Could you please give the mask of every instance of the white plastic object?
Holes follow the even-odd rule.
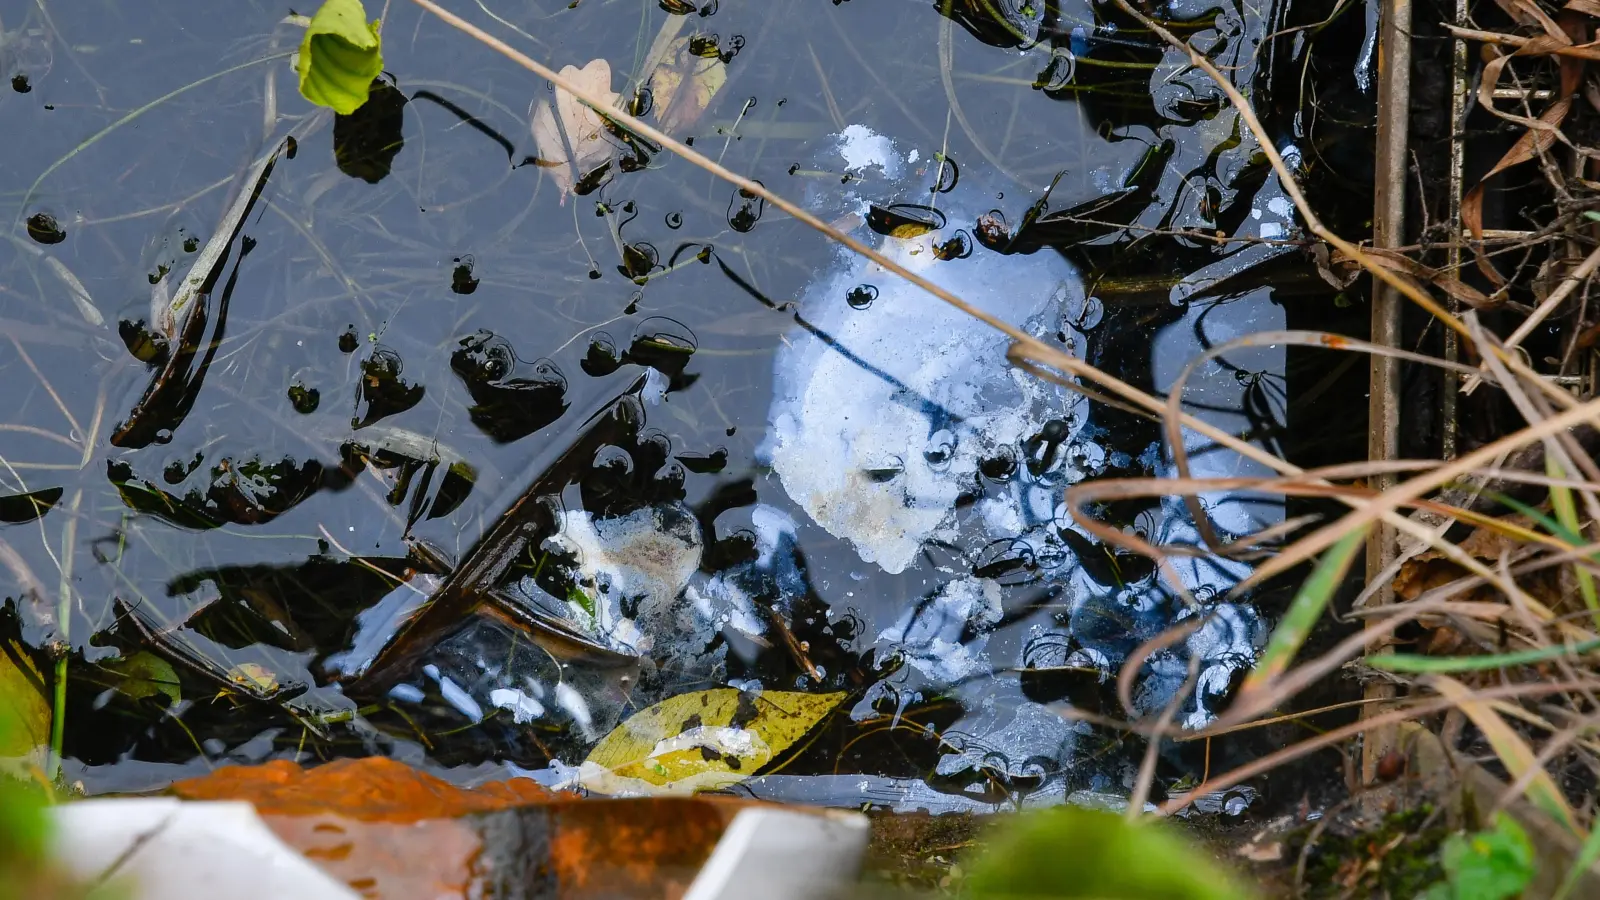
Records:
[[[68,873],[84,883],[108,882],[119,886],[118,896],[133,900],[211,900],[224,897],[236,900],[358,900],[359,896],[278,839],[247,802],[187,802],[172,798],[87,799],[51,808],[55,828],[52,856]]]
[[[684,895],[684,900],[745,900],[754,896],[769,900],[821,900],[839,895],[856,880],[870,835],[869,819],[859,814],[839,811],[794,811],[755,807],[739,812]]]

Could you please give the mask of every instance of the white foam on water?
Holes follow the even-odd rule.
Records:
[[[622,516],[598,519],[583,510],[566,511],[558,543],[577,554],[579,572],[592,605],[592,612],[569,600],[574,618],[592,618],[591,630],[616,646],[642,652],[648,651],[659,636],[673,641],[680,637],[676,628],[659,628],[699,566],[704,542],[694,513],[677,504],[646,507]],[[624,600],[638,603],[637,619],[625,616],[622,611]]]
[[[793,333],[777,357],[768,456],[786,491],[821,528],[853,545],[862,559],[895,574],[908,568],[924,543],[951,525],[955,499],[975,478],[979,462],[1002,446],[1018,446],[1051,418],[1082,423],[1082,398],[1012,368],[1005,358],[1010,338],[861,258],[841,252],[834,266],[805,292],[799,316],[806,327]],[[1006,257],[976,246],[968,259],[937,261],[932,248],[976,217],[951,214],[949,227],[914,240],[884,239],[881,252],[984,310],[1020,327],[1045,324],[1053,335],[1063,311],[1082,306],[1083,298],[1078,272],[1054,251]],[[845,297],[861,284],[876,287],[877,297],[866,309],[853,308]]]
[[[880,633],[879,643],[902,652],[910,665],[935,682],[948,683],[972,676],[986,674],[989,668],[984,649],[986,637],[962,640],[968,628],[985,629],[997,623],[1003,615],[999,587],[993,580],[968,577],[952,581],[942,586],[932,598],[905,611],[897,622]]]
[[[901,174],[901,159],[890,139],[858,124],[854,124],[845,128],[837,137],[839,154],[842,158],[847,172],[860,172],[870,167],[878,167],[887,177],[896,178]]]

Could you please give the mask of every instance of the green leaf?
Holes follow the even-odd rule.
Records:
[[[725,787],[752,775],[805,736],[843,701],[847,693],[811,694],[796,692],[767,691],[757,694],[727,687],[678,695],[640,711],[614,729],[595,746],[579,771],[583,786],[600,793],[688,793]]]
[[[168,698],[168,707],[179,703],[182,699],[178,676],[172,666],[164,660],[146,651],[140,651],[124,659],[106,664],[102,667],[119,678],[117,690],[135,700],[151,697],[164,696]]]
[[[597,610],[596,604],[593,598],[578,585],[569,585],[566,596],[567,603],[577,611],[581,611],[585,618],[584,622],[592,629],[596,620]]]
[[[1064,806],[1024,813],[997,827],[985,850],[967,864],[969,896],[977,900],[1020,900],[1024,898],[1093,898],[1097,900],[1242,900],[1254,896],[1231,874],[1179,833],[1160,822],[1130,822],[1120,814],[1080,807]]]
[[[19,883],[26,886],[29,871],[38,867],[48,849],[49,821],[46,809],[48,797],[38,784],[24,781],[0,770],[0,900],[22,900],[24,892],[17,890]],[[0,745],[10,741],[14,738],[9,723],[0,717]]]
[[[1441,862],[1446,874],[1445,880],[1432,888],[1427,896],[1444,900],[1505,900],[1520,896],[1534,876],[1533,849],[1523,829],[1504,812],[1497,814],[1493,828],[1471,834],[1454,834],[1447,839],[1441,851]]]
[[[1563,539],[1574,546],[1580,546],[1584,543],[1575,502],[1571,490],[1563,485],[1552,485],[1549,491],[1550,502],[1557,519],[1569,536]],[[1575,561],[1572,566],[1583,599],[1596,625],[1600,628],[1600,595],[1587,568]],[[1545,462],[1547,474],[1556,479],[1563,479],[1567,477],[1559,464],[1547,456]]]
[[[27,757],[49,744],[51,719],[50,705],[41,690],[43,682],[40,673],[22,647],[14,643],[0,642],[0,759]]]
[[[383,68],[378,22],[368,22],[360,0],[324,0],[323,4],[312,18],[300,47],[297,65],[300,93],[309,101],[344,115],[351,114],[366,102],[372,81],[379,75]]]

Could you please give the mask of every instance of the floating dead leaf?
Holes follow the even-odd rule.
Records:
[[[590,183],[597,172],[612,162],[617,148],[610,142],[607,118],[564,90],[557,89],[554,107],[548,100],[539,100],[532,117],[532,133],[538,153],[538,165],[548,168],[561,191],[563,201],[581,183]],[[604,100],[606,109],[616,109],[618,94],[611,90],[612,73],[608,61],[596,58],[581,69],[568,65],[560,71],[561,76],[591,94]]]
[[[846,693],[815,694],[769,691],[757,694],[726,687],[678,695],[641,711],[618,726],[595,746],[579,771],[583,786],[600,793],[687,793],[724,787],[749,777],[806,735],[842,702]]]
[[[659,128],[670,136],[678,136],[693,128],[727,81],[727,65],[717,56],[703,57],[691,51],[691,36],[676,38],[667,46],[659,64],[649,76],[649,83]]]
[[[1465,569],[1436,550],[1429,549],[1408,560],[1402,565],[1393,582],[1395,593],[1402,600],[1411,601],[1425,593],[1468,575]],[[1475,558],[1496,565],[1503,554],[1517,554],[1528,546],[1513,532],[1537,530],[1537,526],[1528,518],[1520,515],[1509,515],[1499,519],[1505,528],[1479,526],[1457,545],[1464,552]],[[1518,579],[1518,584],[1539,600],[1548,604],[1557,604],[1561,595],[1558,569],[1533,573]],[[1477,585],[1450,599],[1460,602],[1503,602],[1503,598],[1493,585]]]
[[[280,687],[276,675],[264,666],[254,663],[241,663],[230,669],[227,676],[229,681],[253,694],[272,694]]]

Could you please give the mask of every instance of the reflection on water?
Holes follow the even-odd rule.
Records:
[[[0,63],[30,88],[0,96],[0,124],[32,138],[0,159],[0,198],[15,224],[0,256],[0,364],[12,389],[0,397],[0,579],[31,645],[70,647],[66,752],[89,791],[154,783],[197,761],[387,753],[451,765],[503,761],[555,781],[631,710],[695,687],[851,691],[847,709],[780,776],[862,777],[972,803],[1126,790],[1135,746],[1049,711],[1053,703],[1116,712],[1111,678],[1131,649],[1177,620],[1205,615],[1205,626],[1142,667],[1134,700],[1154,712],[1198,669],[1179,718],[1193,727],[1214,714],[1266,635],[1271,608],[1219,600],[1247,565],[1200,555],[1175,560],[1191,609],[1148,560],[1104,546],[1065,511],[1062,489],[1087,478],[1169,473],[1157,426],[1006,366],[1005,339],[811,234],[754,199],[634,140],[568,194],[538,157],[528,114],[545,89],[401,3],[391,7],[381,101],[356,116],[321,120],[297,97],[281,55],[297,38],[269,12],[166,11],[154,16],[56,17],[57,36],[36,12],[0,10]],[[1283,190],[1214,84],[1105,3],[847,3],[818,9],[722,2],[693,17],[584,4],[553,11],[495,9],[570,64],[607,59],[616,89],[670,131],[1037,337],[1160,394],[1203,347],[1289,321],[1289,298],[1328,309]],[[1257,99],[1280,152],[1318,189],[1361,208],[1363,119],[1355,52],[1326,47],[1361,21],[1263,42],[1267,32],[1324,19],[1333,4],[1174,4],[1162,12]],[[1288,454],[1295,360],[1282,348],[1253,348],[1207,364],[1184,389],[1191,412]],[[1159,543],[1199,544],[1180,502],[1111,502],[1095,514]],[[179,669],[181,703],[119,690],[110,662],[155,643]],[[1281,502],[1205,497],[1218,531],[1238,536],[1285,518]],[[1186,433],[1197,475],[1259,474],[1260,468]],[[217,251],[197,312],[167,322],[177,279]],[[1325,53],[1316,108],[1294,88],[1311,47]],[[176,90],[136,120],[78,147],[132,109]],[[236,230],[221,221],[241,196],[251,202]]]

